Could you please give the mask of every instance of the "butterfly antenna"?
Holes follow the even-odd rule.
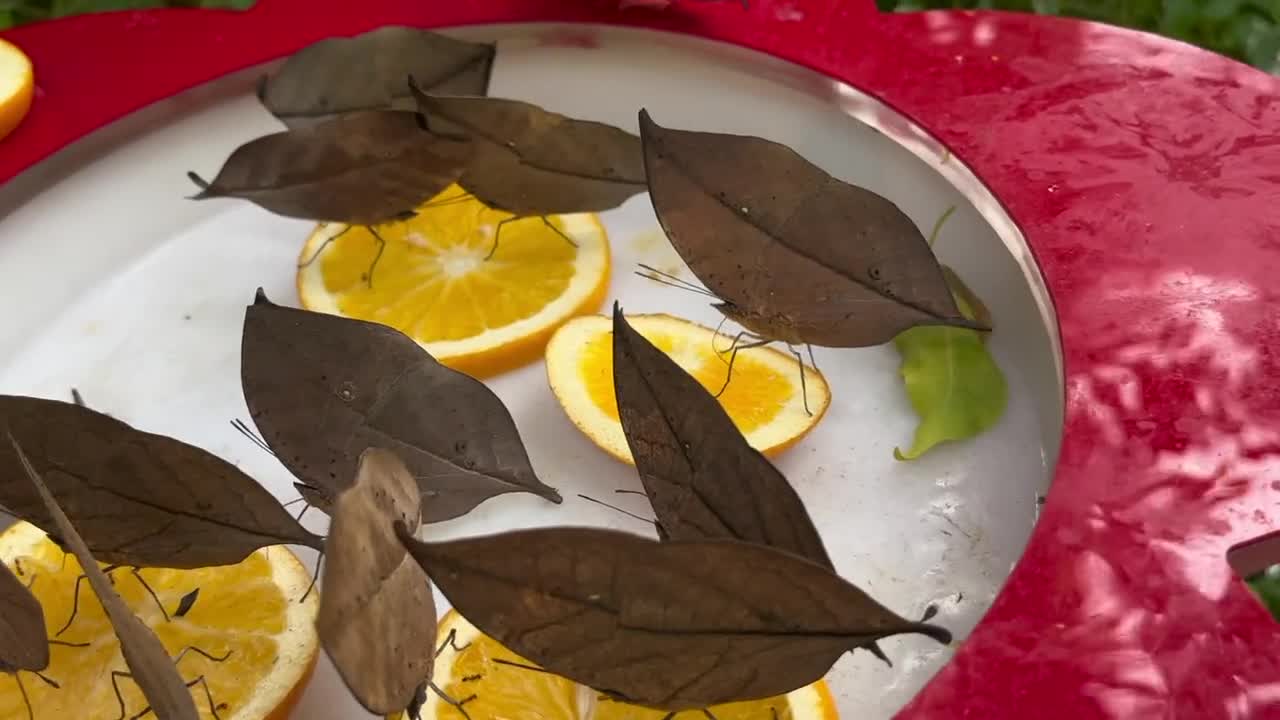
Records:
[[[637,265],[645,272],[638,271],[634,274],[652,281],[668,286],[702,295],[717,300],[721,300],[718,296],[705,288],[672,274],[657,269],[649,265],[641,263]]]
[[[644,517],[621,508],[583,494],[579,493],[578,497],[601,506],[605,507],[632,518],[647,523],[657,525],[656,521]]]
[[[237,418],[230,421],[232,426],[244,436],[261,449],[274,456],[276,454],[263,439],[256,435],[250,427],[242,420]]]
[[[530,665],[507,660],[499,658],[493,658],[493,663],[500,665],[550,675],[557,675],[546,669]]]

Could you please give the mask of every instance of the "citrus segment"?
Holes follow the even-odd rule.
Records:
[[[32,65],[29,59],[19,48],[0,38],[0,138],[3,138],[13,131],[29,111],[34,95],[34,78]]]
[[[670,315],[637,315],[626,318],[634,329],[674,360],[713,394],[725,388],[718,400],[752,447],[772,456],[793,445],[817,424],[830,404],[829,388],[820,373],[805,365],[802,383],[800,363],[791,355],[772,348],[752,348],[739,351],[729,374],[732,339],[718,334],[713,330]],[[569,321],[554,334],[546,349],[547,372],[551,389],[574,424],[600,447],[624,462],[633,463],[619,419],[613,382],[612,319],[602,316],[586,316]],[[802,384],[808,398],[808,412],[801,392]]]
[[[466,700],[464,707],[470,717],[518,720],[664,720],[666,712],[605,699],[594,691],[564,678],[535,670],[530,663],[482,633],[457,613],[451,610],[441,621],[439,628],[440,639],[455,633],[455,643],[461,650],[446,649],[437,661],[433,677],[435,684],[454,700]],[[836,708],[824,682],[819,682],[784,695],[763,700],[725,704],[709,708],[717,720],[837,720]],[[463,713],[432,693],[422,711],[422,720],[465,720]],[[527,667],[502,664],[499,660]],[[690,717],[703,715],[699,713],[687,713]]]
[[[489,209],[454,186],[423,206],[413,219],[376,228],[385,245],[375,265],[379,242],[368,228],[329,224],[318,227],[301,252],[298,285],[301,304],[309,309],[391,325],[414,338],[442,363],[481,378],[536,360],[553,331],[571,317],[598,310],[608,285],[609,251],[605,230],[593,213],[509,220],[511,214]],[[372,284],[367,274],[374,266]]]
[[[284,546],[258,550],[238,565],[191,570],[143,569],[138,572],[171,616],[184,596],[198,588],[199,592],[187,613],[166,621],[146,588],[128,569],[120,568],[109,574],[117,591],[136,614],[155,631],[172,657],[191,646],[221,661],[190,650],[176,666],[188,682],[203,675],[210,691],[207,698],[201,684],[192,691],[202,718],[213,718],[208,697],[212,698],[221,720],[285,720],[314,668],[319,643],[313,626],[319,599],[314,595],[299,603],[311,580],[300,561]],[[25,673],[23,680],[35,717],[116,720],[122,713],[111,682],[110,671],[128,671],[109,621],[87,583],[82,583],[74,621],[55,639],[69,643],[89,643],[86,647],[51,646],[51,662],[43,674],[59,683],[58,690]],[[49,634],[52,639],[72,616],[75,583],[82,570],[73,555],[65,555],[36,526],[19,522],[0,535],[0,558],[26,582],[43,606]],[[0,718],[28,717],[15,679],[0,675]],[[148,705],[133,681],[121,678],[118,682],[128,718],[140,713]]]

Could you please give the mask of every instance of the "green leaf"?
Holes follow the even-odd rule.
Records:
[[[893,341],[903,359],[900,370],[910,402],[921,421],[917,427],[911,447],[905,452],[895,447],[894,454],[899,461],[916,459],[940,443],[973,437],[994,426],[1002,415],[1007,403],[1007,385],[1002,372],[988,351],[981,333],[967,329],[936,326],[912,328],[898,335]],[[985,311],[977,298],[950,269],[944,266],[949,284],[962,312],[972,320]]]
[[[1248,579],[1247,583],[1253,591],[1276,619],[1280,621],[1280,565],[1274,565],[1266,570]]]

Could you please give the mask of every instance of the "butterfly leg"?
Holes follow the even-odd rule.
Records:
[[[714,714],[707,708],[703,708],[701,712],[705,715],[704,716],[710,720],[717,720]]]
[[[78,614],[80,591],[83,582],[88,579],[86,575],[82,574],[76,578],[73,587],[73,602],[70,615],[62,627],[55,633],[55,637],[61,636],[73,623]],[[112,568],[105,572],[109,572]]]
[[[811,417],[813,414],[809,407],[808,402],[805,366],[803,358],[797,349],[788,344],[788,349],[796,359],[799,367],[803,407],[807,415]]]
[[[456,628],[451,630],[446,638],[437,649],[435,656],[437,658],[443,653],[446,648],[451,648],[456,652],[462,652],[470,646],[470,643],[460,647],[456,644]]]
[[[226,661],[233,652],[229,650],[221,657],[215,656],[195,646],[186,646],[173,658],[172,662],[176,665],[181,662],[181,660],[185,658],[189,652],[193,652],[213,662],[220,663]]]
[[[433,682],[428,681],[429,688],[434,692],[446,703],[458,710],[466,720],[472,720],[464,705],[476,699],[477,695],[474,694],[460,701],[453,698],[446,693]]]
[[[371,290],[373,286],[373,275],[377,265],[386,247],[386,242],[378,233],[373,226],[366,227],[377,242],[378,248],[366,274],[366,283]]]
[[[120,713],[116,720],[124,720],[126,713],[125,703],[118,684],[119,678],[128,678],[132,679],[132,674],[121,671],[114,670],[110,672],[111,684],[120,709]],[[144,712],[149,711],[149,707]]]
[[[78,643],[74,643],[53,639],[49,639],[48,642],[51,646],[57,646],[75,648],[83,648],[88,647],[92,644],[88,642]]]
[[[347,224],[343,229],[327,238],[323,242],[319,248],[313,253],[311,257],[298,265],[298,268],[304,268],[309,266],[315,262],[323,251],[333,242],[340,238],[353,227]]]
[[[765,339],[761,339],[745,344],[736,343],[732,350],[728,364],[725,381],[720,390],[713,396],[718,398],[725,392],[730,382],[733,368],[737,356],[740,351],[761,347],[768,344],[773,341]]]
[[[130,573],[142,586],[146,591],[160,611],[166,622],[170,622],[170,618],[166,609],[154,591],[141,575],[139,568],[134,567],[130,569]]]
[[[723,363],[730,363],[724,357],[725,353],[730,353],[736,348],[748,331],[740,331],[733,339],[729,347],[722,351],[716,347],[716,338],[719,337],[719,326],[712,338],[712,347],[714,355]]]
[[[410,720],[422,720],[421,715],[422,708],[425,704],[426,700],[427,683],[423,682],[416,687],[405,713]]]
[[[493,243],[489,251],[484,258],[484,262],[490,260],[494,255],[498,247],[500,235],[502,228],[508,223],[523,219],[522,217],[513,216],[499,221],[495,227]]]
[[[28,720],[34,720],[34,711],[24,685],[18,672],[16,670],[12,675],[17,685],[27,711]]]
[[[570,237],[556,226],[545,216],[541,216],[541,220],[543,224],[561,237],[573,247],[578,248],[578,244]]]
[[[212,695],[205,676],[202,675],[189,682],[185,683],[188,688],[193,688],[196,684],[200,685],[204,691],[211,715],[216,720],[220,720],[218,713],[218,707],[214,702]]]
[[[316,568],[310,583],[305,593],[299,601],[301,603],[306,601],[315,588],[321,569],[321,565],[324,559],[324,552],[321,550],[318,556]]]

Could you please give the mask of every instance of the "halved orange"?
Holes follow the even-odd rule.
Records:
[[[769,346],[739,351],[729,372],[732,341],[709,328],[669,315],[634,315],[626,318],[634,329],[668,355],[712,393],[725,389],[718,400],[751,445],[767,455],[776,455],[799,441],[820,421],[831,401],[827,382],[815,368],[803,366],[791,355]],[[619,418],[613,383],[612,319],[602,316],[585,316],[569,321],[554,334],[546,349],[547,374],[551,389],[573,423],[596,444],[621,461],[634,464]],[[808,399],[806,409],[802,386]]]
[[[609,283],[610,255],[605,229],[596,215],[587,213],[514,220],[498,225],[512,216],[486,207],[454,185],[423,206],[413,219],[379,227],[376,232],[387,244],[373,267],[379,243],[368,229],[328,223],[317,228],[303,247],[297,279],[300,301],[304,308],[390,325],[413,337],[441,363],[477,377],[492,375],[537,360],[551,334],[570,317],[598,311]],[[367,275],[373,265],[372,282]]]
[[[314,670],[319,644],[314,624],[319,602],[315,593],[300,603],[310,583],[310,575],[295,555],[283,546],[259,550],[237,565],[192,570],[144,569],[138,571],[172,617],[167,622],[145,587],[125,568],[111,573],[115,588],[134,612],[155,631],[172,657],[191,646],[222,660],[218,662],[192,650],[176,666],[185,680],[203,676],[221,720],[286,720]],[[86,582],[81,585],[75,619],[57,639],[72,643],[88,643],[87,647],[50,646],[51,662],[43,674],[61,685],[58,690],[24,672],[24,686],[36,719],[73,718],[80,720],[117,720],[121,713],[109,672],[127,670],[108,619]],[[39,528],[21,521],[0,534],[0,557],[31,589],[43,607],[50,637],[56,634],[72,615],[75,581],[82,571],[74,556],[65,555]],[[27,718],[27,708],[14,678],[0,675],[0,718]],[[142,711],[148,705],[132,680],[118,680],[128,718]],[[197,685],[192,692],[202,718],[214,718],[203,688]],[[196,600],[184,616],[172,616],[183,596],[199,588]]]
[[[500,660],[525,665],[531,664],[480,631],[452,609],[439,623],[439,636],[442,640],[454,632],[454,644],[462,650],[446,649],[437,660],[433,675],[434,684],[456,701],[466,700],[463,706],[472,719],[513,720],[663,720],[667,712],[601,699],[597,692],[559,676],[494,662]],[[820,681],[785,695],[761,700],[720,705],[708,708],[717,720],[837,720],[838,712],[825,682]],[[463,714],[436,694],[430,694],[421,714],[422,720],[465,720]],[[678,716],[701,717],[699,713],[688,712]],[[406,713],[394,720],[409,720]]]
[[[31,105],[34,94],[34,78],[33,69],[30,59],[16,46],[0,38],[0,139],[13,131],[26,115]]]

